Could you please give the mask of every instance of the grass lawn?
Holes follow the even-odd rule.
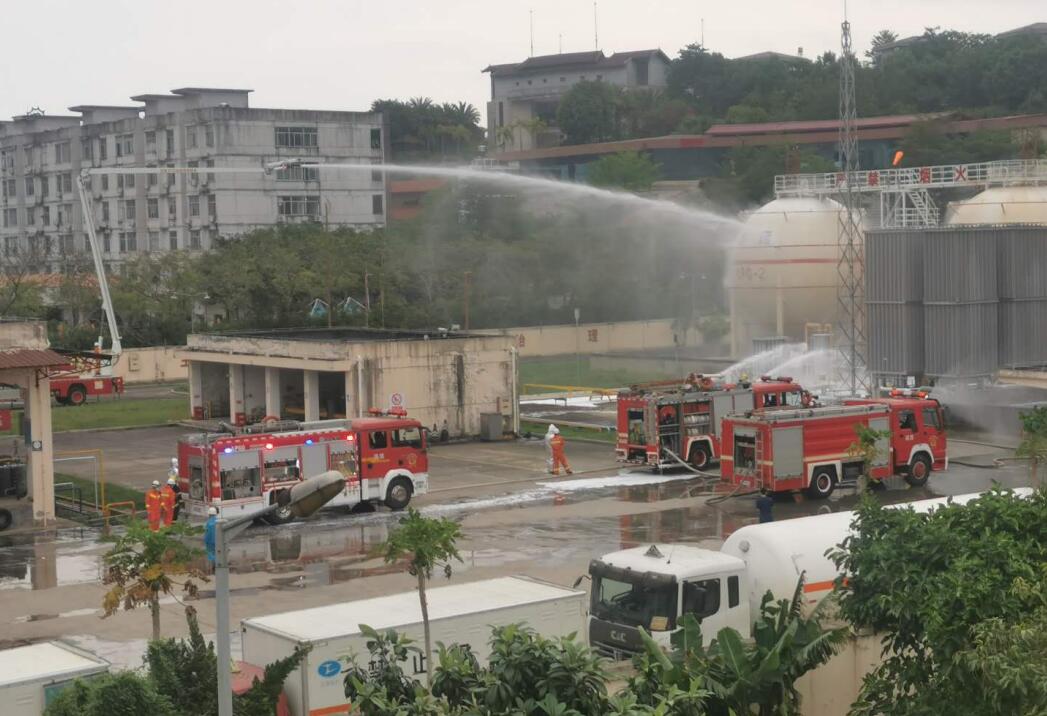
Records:
[[[52,431],[57,432],[80,429],[131,427],[171,422],[186,418],[188,414],[188,400],[183,397],[169,397],[144,400],[104,399],[98,402],[90,402],[81,406],[52,406]],[[13,424],[17,430],[20,421],[16,414]]]
[[[610,444],[616,444],[616,432],[608,430],[589,429],[572,426],[557,425],[561,435],[568,441],[575,439],[593,440]],[[531,432],[536,435],[544,435],[548,428],[548,424],[529,421],[525,418],[521,418],[521,433]]]
[[[657,379],[649,375],[643,375],[622,370],[594,370],[590,368],[588,359],[583,357],[577,364],[574,357],[549,360],[521,360],[519,364],[519,377],[522,393],[532,393],[551,392],[547,389],[533,388],[522,388],[526,384],[539,384],[607,388],[617,388]]]
[[[144,493],[136,489],[115,483],[106,483],[105,488],[105,503],[129,501],[134,501],[138,509],[144,509]],[[55,473],[54,480],[55,484],[71,482],[82,490],[82,497],[85,502],[93,504],[94,496],[94,483],[93,479],[60,473]],[[66,489],[57,494],[71,498],[75,496],[73,491]]]

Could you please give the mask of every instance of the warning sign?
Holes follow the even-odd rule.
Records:
[[[404,397],[401,393],[397,392],[390,395],[390,407],[404,407]]]

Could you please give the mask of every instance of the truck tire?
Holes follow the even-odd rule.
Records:
[[[708,447],[705,443],[701,443],[692,447],[690,453],[688,461],[693,468],[697,470],[703,470],[707,468],[711,461],[711,455]]]
[[[387,507],[394,511],[399,511],[406,508],[410,501],[413,489],[410,481],[403,477],[396,477],[390,484],[388,488],[385,503]]]
[[[921,453],[913,457],[904,479],[911,487],[921,487],[927,484],[932,467],[931,462],[926,455]]]
[[[276,526],[286,524],[292,522],[295,518],[290,508],[291,507],[285,507],[275,511],[275,512],[264,517],[263,521],[270,525]],[[275,494],[270,499],[275,501]]]
[[[817,499],[824,499],[830,496],[833,492],[836,486],[836,479],[835,472],[832,468],[826,467],[816,468],[812,476],[811,482],[806,491],[810,497]]]
[[[0,532],[1,532],[9,528],[13,523],[13,514],[7,509],[0,508]]]
[[[87,399],[87,393],[85,387],[78,384],[70,387],[67,397],[67,403],[74,406],[83,405]]]

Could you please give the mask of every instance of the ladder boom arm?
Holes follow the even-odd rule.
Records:
[[[114,360],[122,351],[122,344],[111,297],[101,250],[97,236],[92,208],[87,187],[88,169],[77,176],[78,190],[81,204],[83,224],[86,231],[100,290],[103,308],[110,332],[112,345],[111,350]]]

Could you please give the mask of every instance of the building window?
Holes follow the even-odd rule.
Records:
[[[190,230],[189,248],[192,250],[199,250],[201,247],[201,234],[199,230]]]
[[[151,252],[155,252],[159,251],[160,234],[159,231],[150,231],[148,234],[148,250]]]
[[[205,125],[204,129],[205,135],[205,145],[208,147],[215,147],[215,133],[213,125]]]
[[[98,138],[99,152],[99,159],[103,161],[107,159],[107,139],[104,135]]]
[[[636,79],[637,86],[647,86],[649,82],[649,59],[635,59]]]
[[[103,174],[101,177],[101,187],[103,191],[108,191],[110,182],[109,181],[109,175]]]
[[[42,222],[44,226],[50,226],[51,222],[50,207],[45,205],[42,209]]]
[[[135,174],[126,174],[124,177],[123,187],[128,188],[135,188]]]
[[[275,127],[275,145],[279,148],[310,148],[314,149],[318,147],[318,130],[314,127]]]
[[[498,126],[504,126],[504,105],[501,101],[498,104]]]
[[[372,213],[375,215],[381,215],[383,211],[384,196],[380,194],[376,194],[372,196]]]
[[[159,202],[158,198],[149,198],[147,201],[147,214],[149,219],[159,219]]]
[[[120,232],[119,237],[119,249],[121,253],[133,252],[137,250],[137,245],[135,232]]]
[[[276,176],[277,181],[318,181],[318,169],[315,167],[305,167],[298,165],[294,165],[281,169],[277,169]]]
[[[146,152],[156,152],[156,131],[146,131],[145,134]]]
[[[371,149],[381,149],[381,128],[372,128],[370,131],[370,145]]]
[[[89,138],[83,138],[81,141],[81,149],[82,159],[91,159],[93,154],[92,149],[92,140]]]
[[[319,197],[315,196],[278,196],[278,215],[282,217],[318,217],[320,212],[320,206]]]
[[[16,191],[17,187],[17,183],[15,179],[7,179],[2,182],[2,194],[4,198],[15,198],[17,195]]]
[[[72,254],[74,251],[73,235],[71,234],[63,234],[60,238],[60,250],[63,254],[68,255]]]
[[[102,219],[103,223],[108,223],[110,220],[110,207],[108,201],[101,201],[102,215]]]
[[[17,218],[17,209],[15,208],[4,209],[4,227],[17,227],[18,223]]]
[[[125,134],[116,136],[116,157],[133,156],[134,152],[134,139],[133,134]]]
[[[41,179],[41,196],[45,198],[49,196],[50,190],[50,177],[44,175]]]
[[[18,253],[19,245],[19,241],[18,237],[6,237],[4,244],[4,253],[9,256],[15,255]]]
[[[135,200],[131,199],[120,202],[119,207],[120,214],[119,216],[120,220],[125,220],[134,223],[136,211]]]
[[[200,214],[200,210],[199,195],[192,195],[188,197],[189,211],[189,215],[192,217],[198,217]]]
[[[28,197],[34,195],[35,189],[35,181],[33,177],[25,177],[25,195]]]
[[[72,193],[72,173],[64,173],[56,177],[56,187],[59,182],[61,186],[60,193]]]
[[[149,187],[153,187],[157,186],[158,182],[158,173],[151,173],[147,175],[147,183]],[[155,168],[154,166],[149,168]]]
[[[186,148],[189,149],[197,148],[196,126],[186,127]]]
[[[63,142],[59,142],[54,144],[55,164],[61,164],[68,163],[70,160],[70,144],[68,140]]]
[[[199,183],[199,177],[198,173],[194,172],[190,172],[188,175],[188,179],[190,186],[196,187]],[[198,168],[199,164],[198,161],[192,161],[187,163],[188,167],[193,169]]]
[[[175,186],[176,182],[176,174],[170,171],[167,175],[167,186],[171,187]],[[172,168],[175,166],[172,164],[168,164],[167,168]]]
[[[167,200],[168,211],[169,221],[174,222],[177,217],[177,201],[175,197],[169,197]]]
[[[35,226],[35,207],[27,207],[25,212],[26,218],[26,227],[31,228]]]
[[[110,235],[107,233],[105,233],[102,238],[102,251],[107,254],[111,252],[111,246]]]
[[[213,183],[215,180],[215,174],[212,172],[208,172],[206,178],[209,183]],[[213,159],[209,159],[205,161],[205,166],[208,168],[214,168],[215,164]]]
[[[4,150],[0,152],[0,169],[13,169],[15,165],[15,158],[13,150]]]
[[[208,215],[212,221],[217,219],[217,215],[216,194],[210,193],[207,198]]]
[[[71,216],[72,204],[63,204],[56,207],[56,226],[60,227],[65,226],[67,222],[71,222]]]
[[[23,145],[24,162],[27,168],[34,164],[33,163],[34,156],[33,147],[30,145]],[[11,166],[14,167],[13,160]]]
[[[169,230],[168,233],[169,250],[174,251],[178,251],[178,234],[176,230]]]
[[[165,129],[165,147],[167,156],[170,157],[174,156],[175,150],[175,135],[173,129]]]

